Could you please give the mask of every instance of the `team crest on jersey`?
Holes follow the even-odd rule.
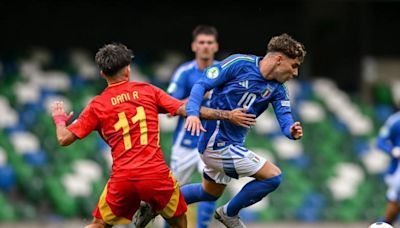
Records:
[[[217,78],[219,74],[219,70],[218,67],[212,67],[208,69],[206,73],[206,75],[209,79],[213,79]]]
[[[262,97],[268,97],[272,92],[273,90],[274,89],[269,86],[268,86],[262,91],[261,95],[262,93]]]

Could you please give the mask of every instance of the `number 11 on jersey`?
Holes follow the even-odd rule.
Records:
[[[138,122],[139,122],[140,134],[140,144],[143,145],[147,145],[148,143],[148,138],[147,131],[148,133],[146,118],[145,112],[143,107],[141,106],[140,106],[136,108],[136,115],[131,118],[132,123],[134,124]],[[131,148],[132,148],[132,144],[130,135],[129,130],[130,130],[129,125],[128,119],[127,118],[125,112],[122,112],[118,113],[119,120],[118,121],[114,126],[115,130],[118,131],[122,128],[122,132],[125,148],[127,150]]]

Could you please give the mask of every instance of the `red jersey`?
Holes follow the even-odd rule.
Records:
[[[75,122],[67,128],[80,139],[86,137],[92,130],[97,130],[106,143],[111,147],[113,160],[112,171],[110,181],[115,181],[125,179],[136,180],[155,179],[168,177],[169,171],[167,164],[165,163],[159,142],[159,136],[158,113],[169,113],[174,116],[176,111],[183,103],[167,94],[162,90],[154,86],[147,83],[131,82],[126,81],[110,85],[99,95],[95,97],[83,111]]]

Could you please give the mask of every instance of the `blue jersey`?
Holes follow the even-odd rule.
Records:
[[[400,112],[391,115],[385,123],[380,130],[376,143],[378,148],[382,150],[391,155],[391,154],[393,147],[400,147]],[[399,159],[392,157],[392,160],[388,170],[389,174],[390,173],[394,172],[397,168]]]
[[[210,107],[216,109],[227,110],[231,110],[242,107],[246,108],[248,113],[255,114],[257,117],[265,111],[271,103],[282,131],[287,137],[293,139],[290,132],[290,127],[294,122],[291,113],[290,103],[287,90],[285,86],[277,81],[273,80],[266,80],[262,75],[259,69],[259,65],[260,57],[251,55],[236,54],[231,56],[207,69],[202,78],[195,85],[191,91],[190,98],[186,110],[188,115],[199,115],[199,110],[204,92],[213,88],[213,95],[210,101]],[[219,121],[207,120],[204,127],[208,131],[201,135],[199,143],[199,152],[203,152],[208,147],[215,149],[225,147],[231,144],[236,145],[243,146],[246,136],[248,132],[248,128],[235,125],[228,121]]]
[[[176,98],[181,100],[189,97],[191,89],[198,80],[202,77],[204,70],[199,69],[196,60],[192,60],[183,64],[178,67],[174,73],[171,81],[167,91],[170,95]],[[190,132],[188,132],[183,128],[185,119],[181,117],[179,117],[178,123],[174,133],[173,140],[174,144],[180,143],[184,147],[192,148],[196,148],[198,144],[198,136],[191,136]],[[203,106],[207,106],[207,102],[205,100],[202,104]],[[183,137],[178,137],[180,133]],[[179,138],[179,142],[177,141]]]

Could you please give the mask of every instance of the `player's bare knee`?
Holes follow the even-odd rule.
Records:
[[[281,170],[277,167],[275,168],[269,172],[269,176],[273,177],[281,175]]]
[[[219,184],[213,183],[215,184],[209,184],[209,183],[205,185],[203,183],[204,194],[208,196],[203,199],[208,199],[205,201],[216,201],[223,193],[226,186],[226,185]]]

